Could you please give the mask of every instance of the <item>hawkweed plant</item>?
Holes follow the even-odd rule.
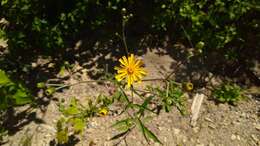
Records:
[[[120,64],[119,68],[117,65],[115,68],[116,71],[117,69],[117,75],[115,76],[116,80],[120,82],[121,81],[125,79],[127,82],[127,87],[129,88],[134,85],[133,84],[134,82],[138,82],[140,83],[142,78],[147,74],[147,73],[143,67],[142,68],[143,64],[142,60],[138,59],[135,58],[133,54],[131,54],[127,59],[126,55],[119,59]]]

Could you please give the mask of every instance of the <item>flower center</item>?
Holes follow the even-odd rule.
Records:
[[[127,69],[128,74],[133,74],[134,71],[133,68],[130,67],[128,68]]]

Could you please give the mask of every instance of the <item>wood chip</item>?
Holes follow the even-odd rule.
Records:
[[[191,124],[193,127],[196,126],[197,120],[199,116],[199,112],[204,98],[206,96],[203,94],[199,94],[197,93],[194,98],[191,108]]]

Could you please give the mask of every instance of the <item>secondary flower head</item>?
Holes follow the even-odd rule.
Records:
[[[128,88],[129,86],[130,88],[132,84],[137,81],[140,82],[143,77],[147,74],[143,67],[142,68],[143,63],[140,59],[136,59],[132,53],[127,59],[126,55],[119,59],[120,65],[120,67],[115,67],[115,70],[117,70],[117,75],[115,76],[116,80],[120,81],[124,79],[126,79]]]
[[[104,116],[108,114],[108,112],[109,112],[107,108],[101,108],[98,113],[100,114],[98,115]]]
[[[190,82],[188,82],[188,84],[187,82],[185,86],[187,91],[189,91],[193,90],[193,84]]]

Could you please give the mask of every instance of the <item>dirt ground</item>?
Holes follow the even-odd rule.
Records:
[[[217,104],[207,96],[206,97],[208,98],[204,99],[196,126],[192,127],[190,123],[190,115],[182,116],[176,108],[168,113],[162,112],[158,116],[154,116],[150,122],[144,124],[152,130],[155,133],[165,146],[260,146],[260,123],[259,119],[260,103],[259,98],[252,96],[241,102],[236,106],[225,104]],[[55,137],[55,127],[57,120],[60,116],[56,101],[51,101],[47,108],[46,114],[42,114],[41,111],[37,111],[37,117],[43,120],[44,124],[39,124],[32,122],[24,127],[14,135],[9,138],[10,141],[3,146],[18,146],[24,137],[27,136],[32,137],[32,146],[46,146],[50,145]],[[126,115],[116,115],[110,114],[106,116],[93,118],[87,124],[87,128],[82,138],[76,145],[79,146],[111,146],[117,143],[117,140],[111,141],[109,139],[119,132],[109,126],[121,119]],[[146,78],[158,78],[171,71],[171,67],[178,63],[168,55],[161,55],[157,52],[148,52],[143,57],[147,69],[149,73]],[[61,99],[69,100],[70,97],[75,97],[82,102],[89,98],[93,98],[100,93],[104,93],[107,91],[107,87],[93,83],[87,84],[80,84],[58,93],[55,93],[54,97],[60,100]],[[126,146],[159,146],[160,144],[152,142],[148,144],[140,132],[136,129],[127,136],[126,140],[121,142],[119,145]],[[84,73],[79,73],[65,82],[72,83],[91,79]],[[197,89],[189,96],[187,107],[189,111],[194,96],[196,92],[204,93],[206,89]],[[144,84],[160,85],[159,81],[145,82]],[[187,66],[181,66],[184,70]]]

